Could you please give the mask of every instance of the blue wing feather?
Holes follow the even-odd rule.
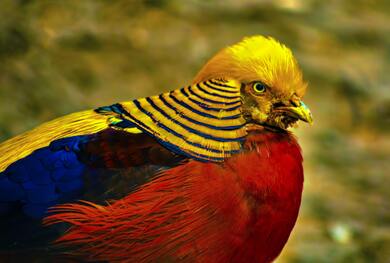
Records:
[[[159,171],[176,165],[184,159],[170,152],[162,146],[153,138],[146,134],[132,134],[110,128],[104,131],[94,134],[70,137],[55,140],[46,147],[38,149],[27,156],[9,165],[0,175],[0,234],[0,249],[35,247],[46,244],[59,236],[64,230],[64,226],[59,225],[51,228],[42,228],[41,219],[47,214],[48,208],[61,203],[74,202],[81,199],[104,204],[107,200],[121,198],[152,178]]]
[[[35,218],[42,218],[49,207],[61,200],[64,202],[73,200],[67,200],[68,193],[74,191],[80,191],[83,186],[82,175],[87,166],[77,159],[77,151],[79,151],[79,143],[87,141],[88,136],[76,136],[55,141],[48,146],[37,150],[26,157],[19,160],[10,165],[7,169],[0,174],[0,203],[5,204],[4,207],[8,207],[8,210],[15,206],[20,206],[26,215]],[[2,213],[7,212],[7,209],[3,208]]]

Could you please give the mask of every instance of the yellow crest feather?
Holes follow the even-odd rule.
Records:
[[[234,79],[244,83],[248,83],[254,81],[260,81],[277,91],[290,95],[295,92],[299,96],[303,96],[306,88],[306,84],[303,80],[301,71],[290,49],[271,37],[255,36],[245,38],[240,42],[222,50],[209,61],[200,71],[193,82],[196,83],[212,78],[217,78]]]

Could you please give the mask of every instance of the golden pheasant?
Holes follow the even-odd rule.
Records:
[[[311,113],[302,101],[307,85],[303,80],[301,71],[290,49],[270,37],[252,36],[222,50],[207,62],[190,85],[165,93],[72,114],[51,121],[0,144],[0,249],[20,255],[21,251],[33,251],[58,256],[71,255],[87,261],[131,262],[270,262],[276,258],[283,248],[296,221],[300,205],[303,181],[302,159],[299,146],[293,135],[287,129],[300,120],[312,123]]]

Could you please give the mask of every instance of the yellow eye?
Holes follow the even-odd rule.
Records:
[[[266,85],[260,82],[257,82],[253,83],[253,90],[257,93],[264,93],[266,90]]]

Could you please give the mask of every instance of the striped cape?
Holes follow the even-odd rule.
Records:
[[[158,95],[115,104],[110,106],[102,107],[95,110],[99,114],[109,115],[110,126],[132,132],[141,130],[156,138],[164,146],[176,153],[185,155],[198,160],[219,162],[242,149],[242,141],[247,134],[244,126],[246,122],[242,115],[240,91],[241,86],[238,82],[215,79],[203,82]]]

